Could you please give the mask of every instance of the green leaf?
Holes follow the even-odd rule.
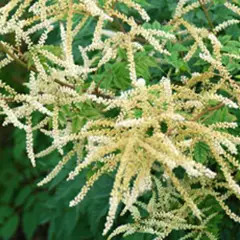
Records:
[[[141,233],[134,233],[134,234],[124,237],[124,240],[152,240],[153,238],[153,236],[149,234]]]
[[[151,5],[145,0],[135,0],[136,2],[143,6],[146,6]]]
[[[189,71],[189,68],[187,63],[183,61],[182,57],[180,56],[178,52],[173,50],[171,53],[171,55],[166,57],[167,61],[175,68],[178,73],[180,69],[182,72],[186,72]]]
[[[188,47],[187,49],[184,45],[177,43],[173,45],[171,51],[175,51],[180,52],[184,51],[184,52],[188,51]]]
[[[19,222],[19,216],[16,214],[13,215],[13,216],[9,218],[0,230],[0,235],[4,238],[8,239],[12,237],[15,233],[17,229]]]
[[[205,118],[204,123],[207,124],[212,124],[218,122],[232,122],[236,121],[236,116],[230,113],[228,107],[225,106],[215,111],[208,113],[208,114]]]
[[[28,212],[24,212],[23,217],[23,230],[25,235],[28,240],[32,239],[33,234],[36,229],[38,224],[36,212],[34,211],[30,211]]]
[[[42,65],[44,66],[46,61],[49,61],[43,54],[39,53],[39,50],[45,50],[49,52],[58,57],[61,57],[62,53],[62,50],[60,46],[50,45],[45,45],[39,48],[39,47],[32,48],[31,51],[27,52],[24,53],[24,59],[27,63],[28,68],[30,69],[34,64],[33,55],[33,51],[36,55],[36,52],[38,56]]]
[[[125,90],[130,87],[130,83],[131,83],[129,75],[128,64],[126,60],[123,61],[125,62],[116,62],[113,64],[108,63],[105,65],[103,73],[97,75],[93,77],[94,81],[97,83],[101,82],[100,87],[106,89],[112,89],[117,90],[115,89]]]
[[[63,52],[62,53],[62,48],[60,46],[50,45],[43,45],[45,46],[41,47],[42,50],[46,50],[51,53],[55,55],[56,56],[60,57],[61,56]]]
[[[142,113],[143,113],[142,109],[135,109],[134,112],[135,119],[136,117],[137,119],[142,117]]]
[[[194,157],[196,161],[202,163],[206,163],[209,151],[210,151],[209,146],[203,142],[199,142],[195,144],[194,151]]]
[[[30,194],[32,192],[32,188],[28,185],[22,189],[21,190],[18,194],[15,200],[15,205],[18,206],[22,205],[26,199]]]
[[[225,3],[225,0],[214,0],[214,4],[221,4]]]
[[[7,205],[2,205],[4,206],[0,206],[0,224],[1,226],[4,222],[6,218],[8,218],[12,213],[13,215],[13,209]]]
[[[112,73],[113,75],[113,81],[116,87],[118,87],[120,89],[124,90],[130,86],[130,82],[129,71],[127,65],[128,64],[124,62],[120,62],[113,65],[112,72],[110,72],[110,74]]]
[[[143,77],[146,81],[150,80],[151,76],[150,69],[152,67],[158,67],[158,65],[155,59],[155,58],[152,57],[147,55],[146,52],[142,52],[135,54],[135,59],[136,69],[137,77]]]
[[[63,224],[65,231],[64,229],[65,234],[69,236],[73,231],[77,223],[79,215],[77,209],[75,208],[68,208],[65,212],[64,216],[63,217]]]
[[[85,203],[87,207],[87,214],[90,225],[91,230],[95,237],[94,239],[98,240],[99,239],[103,240],[106,238],[103,238],[99,232],[102,232],[104,225],[105,221],[105,217],[108,211],[109,207],[109,196],[112,185],[112,179],[108,176],[104,176],[99,179],[95,184],[89,193],[89,195],[85,202]]]
[[[72,121],[72,132],[75,133],[79,131],[82,127],[84,125],[84,121],[83,117],[79,116],[75,116]]]
[[[83,216],[77,224],[77,225],[73,231],[68,239],[71,240],[78,240],[82,239],[86,240],[90,240],[94,239],[94,237],[91,232],[89,228],[88,222],[85,220],[86,216]],[[98,234],[101,235],[101,233]]]

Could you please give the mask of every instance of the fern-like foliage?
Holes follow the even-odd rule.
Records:
[[[137,200],[134,205],[129,209],[134,223],[130,223],[121,226],[114,230],[108,239],[111,239],[119,234],[124,233],[124,237],[130,235],[136,232],[149,233],[157,237],[153,239],[164,239],[174,230],[184,230],[189,232],[180,240],[187,239],[200,239],[204,236],[210,239],[217,239],[217,236],[212,233],[212,229],[208,229],[208,225],[212,220],[216,225],[218,213],[212,211],[211,207],[203,207],[201,210],[205,216],[201,221],[194,219],[191,215],[191,211],[186,204],[182,204],[182,198],[172,185],[170,179],[166,179],[162,182],[157,178],[154,177],[153,182],[153,193],[147,204]],[[189,194],[200,206],[208,197],[208,193],[207,191],[200,193],[198,189],[190,189]]]

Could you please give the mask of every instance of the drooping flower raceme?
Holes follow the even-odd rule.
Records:
[[[169,235],[171,231],[181,229],[192,230],[187,237],[206,235],[211,239],[216,238],[204,227],[217,213],[211,213],[200,205],[211,195],[231,218],[239,223],[239,217],[230,210],[224,201],[233,194],[240,200],[240,187],[235,177],[240,168],[238,159],[240,138],[230,132],[238,127],[234,113],[240,109],[240,86],[235,80],[224,59],[232,59],[239,62],[240,54],[226,52],[219,34],[230,26],[239,24],[239,8],[236,4],[226,3],[224,7],[236,14],[236,19],[227,19],[210,30],[195,25],[184,17],[191,11],[199,8],[211,1],[179,1],[172,19],[163,26],[155,29],[145,23],[151,21],[146,10],[136,1],[130,0],[82,1],[50,1],[12,0],[0,8],[0,35],[4,37],[9,34],[14,35],[14,42],[0,41],[1,58],[0,69],[14,61],[29,70],[29,81],[25,84],[29,92],[22,94],[17,92],[3,81],[0,81],[0,106],[4,119],[3,125],[12,124],[26,133],[27,154],[33,166],[37,166],[37,159],[57,150],[63,158],[38,185],[41,186],[51,181],[75,155],[78,159],[66,180],[72,180],[85,169],[92,169],[93,173],[79,193],[70,203],[71,208],[80,203],[94,183],[103,175],[110,173],[114,175],[114,181],[109,200],[110,206],[103,234],[107,234],[113,225],[118,210],[123,203],[122,215],[129,211],[136,223],[119,226],[109,238],[121,233],[129,234],[139,231],[151,233],[162,239]],[[163,67],[165,71],[156,81],[146,80],[138,68],[137,59],[143,52],[148,59],[154,58],[158,64],[157,68]],[[52,140],[52,144],[41,152],[35,153],[33,134],[38,130]],[[91,41],[86,44],[76,46],[75,38],[94,21]],[[171,58],[174,54],[170,47],[175,44],[183,44],[181,53],[183,65],[179,67]],[[56,28],[60,33],[59,45],[47,45],[49,35]],[[216,111],[225,111],[231,119],[208,121]],[[201,146],[207,150],[207,160],[199,159],[193,154]],[[116,68],[125,72],[119,75],[112,88],[110,82]],[[147,205],[138,199],[150,192],[151,196]],[[128,11],[121,11],[122,6],[135,10],[138,15],[138,19]],[[125,78],[127,87],[121,87],[120,78],[127,71]],[[149,213],[148,219],[142,219],[140,207]],[[191,63],[197,58],[200,63],[198,69]],[[187,74],[179,74],[184,66]],[[191,222],[191,217],[198,221],[198,225]],[[33,118],[38,112],[38,122]],[[178,171],[183,171],[183,176]]]

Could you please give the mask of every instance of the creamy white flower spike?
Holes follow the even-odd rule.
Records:
[[[212,197],[233,220],[240,223],[240,217],[233,213],[226,204],[228,198],[233,195],[240,200],[240,188],[236,180],[236,174],[240,167],[237,157],[240,143],[240,137],[234,134],[238,132],[237,113],[240,103],[240,87],[236,80],[236,67],[240,58],[239,52],[230,50],[228,43],[238,46],[235,36],[223,37],[228,27],[239,23],[240,9],[238,4],[228,3],[220,5],[231,14],[218,25],[214,27],[215,21],[206,21],[206,27],[186,17],[188,13],[202,11],[206,14],[205,8],[212,10],[211,0],[198,1],[179,0],[170,21],[157,22],[149,16],[142,1],[128,0],[98,0],[60,1],[35,0],[33,5],[31,0],[13,0],[0,7],[0,46],[1,52],[0,69],[13,63],[21,66],[29,76],[24,84],[24,91],[19,93],[6,83],[9,79],[0,80],[0,113],[3,117],[3,126],[10,124],[26,133],[26,152],[33,166],[37,166],[39,158],[58,151],[62,158],[43,180],[39,182],[39,187],[53,180],[63,169],[70,169],[67,180],[74,180],[84,170],[90,171],[83,186],[69,204],[72,208],[80,203],[97,180],[104,175],[110,176],[113,183],[109,201],[109,209],[103,234],[107,235],[114,223],[120,205],[123,205],[122,215],[127,212],[132,215],[133,224],[129,223],[118,228],[108,238],[123,233],[129,234],[139,231],[153,234],[160,239],[166,239],[172,230],[188,230],[190,239],[199,239],[205,234],[210,240],[216,240],[208,231],[207,223],[212,217],[205,208],[205,199]],[[50,140],[48,146],[37,153],[35,146],[39,143],[33,138],[40,133]],[[59,41],[52,44],[52,37],[56,31],[60,33]],[[147,211],[149,215],[143,219],[139,207]]]

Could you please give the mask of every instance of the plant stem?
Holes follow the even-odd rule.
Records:
[[[220,109],[223,105],[224,107],[224,103],[221,103],[213,107],[208,108],[197,115],[197,116],[192,119],[192,121],[194,121],[198,120],[204,115],[209,112]]]
[[[198,0],[205,15],[209,25],[212,31],[214,30],[214,26],[212,22],[207,9],[203,3],[202,4],[202,0]]]
[[[0,42],[0,50],[1,50],[7,54],[8,55],[19,64],[25,68],[29,69],[26,63],[21,60],[13,53],[6,47]]]
[[[199,120],[202,116],[209,112],[220,109],[220,108],[224,106],[224,103],[219,103],[219,104],[213,107],[210,107],[205,110],[204,110],[195,117],[190,120],[191,121],[195,121]],[[175,128],[170,128],[166,133],[166,134],[168,137]]]
[[[21,60],[3,44],[0,41],[0,50],[1,50],[11,57],[14,60],[23,67],[29,70],[33,71],[37,73],[37,69],[34,67],[29,68],[27,64]],[[68,83],[62,82],[62,81],[58,79],[54,79],[54,82],[58,83],[59,85],[67,87],[73,89],[75,89],[76,88],[72,85]],[[96,89],[93,93],[100,97],[101,97],[105,98],[110,99],[111,97],[104,94],[99,93],[98,89]],[[14,101],[14,99],[3,99],[9,101]]]
[[[37,72],[37,70],[32,66],[29,68],[27,64],[21,60],[3,44],[0,41],[0,50],[4,52],[8,55],[15,61],[23,67],[34,72]],[[62,86],[68,87],[69,88],[74,89],[74,86],[70,84],[66,83],[63,82],[58,79],[54,79],[55,82]]]

